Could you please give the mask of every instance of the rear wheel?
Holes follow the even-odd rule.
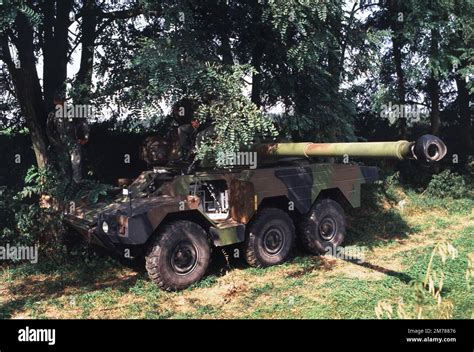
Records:
[[[187,221],[176,221],[166,225],[149,247],[146,256],[146,268],[150,278],[161,288],[167,290],[181,290],[200,280],[205,274],[209,264],[211,252],[210,246],[207,235],[203,228],[193,222]]]
[[[316,202],[301,223],[300,234],[301,241],[306,250],[313,254],[322,254],[327,253],[328,249],[333,250],[343,242],[346,230],[346,225],[344,211],[342,207],[337,202],[330,199],[324,199]]]
[[[249,226],[246,240],[244,243],[244,250],[245,258],[248,264],[255,267],[265,267],[282,263],[288,260],[291,256],[295,241],[295,229],[292,220],[287,213],[279,209],[273,208],[266,208],[259,212],[259,213]]]

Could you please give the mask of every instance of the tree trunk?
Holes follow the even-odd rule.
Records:
[[[27,18],[21,12],[17,15],[9,37],[4,33],[0,32],[0,44],[2,48],[2,61],[6,62],[14,85],[16,98],[24,116],[29,130],[39,169],[47,166],[52,158],[48,158],[48,140],[46,134],[46,126],[48,113],[54,110],[54,96],[57,91],[65,89],[65,85],[67,78],[67,68],[70,51],[68,29],[71,23],[68,15],[73,8],[74,0],[46,0],[39,3],[38,7],[43,15],[42,22],[37,29],[37,37]],[[87,100],[92,80],[94,42],[97,36],[97,17],[113,20],[132,18],[144,12],[141,4],[130,10],[121,10],[105,13],[98,10],[95,0],[82,0],[83,4],[82,12],[82,46],[81,67],[75,83],[86,86],[80,99],[82,101]],[[35,45],[39,46],[43,55],[43,91],[41,86],[36,68]],[[9,50],[9,44],[15,45],[17,50],[21,67],[16,69]]]
[[[333,41],[327,53],[328,61],[328,71],[331,75],[334,86],[333,86],[335,91],[338,91],[341,79],[341,74],[343,69],[344,59],[343,55],[345,55],[345,48],[341,47],[340,43],[347,42],[347,37],[344,41],[343,34],[343,13],[336,12],[329,14],[327,22],[328,21],[330,28],[331,33],[335,33],[337,36],[336,40]]]
[[[399,123],[400,135],[401,139],[407,139],[407,123],[405,115],[405,103],[406,91],[404,73],[402,65],[402,59],[401,46],[400,41],[397,35],[392,36],[393,50],[393,54],[396,72],[397,80],[397,87],[398,103],[401,105],[402,109],[400,110],[402,114],[399,118]]]
[[[257,71],[252,74],[252,82],[251,101],[259,107],[262,105],[261,92],[261,69],[263,54],[263,48],[264,42],[261,40],[255,40],[254,46],[252,52],[252,56],[251,63],[252,67]],[[254,11],[253,21],[255,28],[255,38],[261,38],[262,34],[263,25],[261,24],[262,18],[262,7],[258,4]]]
[[[459,108],[460,120],[460,135],[464,145],[468,153],[474,153],[474,143],[472,133],[472,118],[470,109],[469,105],[470,101],[470,97],[466,82],[463,78],[458,76],[456,79],[458,94],[457,100]]]
[[[234,63],[232,54],[232,50],[228,33],[223,33],[221,36],[221,46],[220,50],[222,54],[223,59],[222,60],[223,64],[228,65],[233,65]]]
[[[33,148],[35,153],[37,164],[39,168],[44,168],[48,165],[47,146],[47,140],[45,130],[46,115],[43,104],[41,88],[36,68],[36,62],[34,54],[33,41],[33,31],[24,15],[19,14],[15,21],[18,37],[16,43],[18,52],[19,66],[16,66],[11,57],[8,45],[8,38],[2,37],[2,51],[6,57],[7,64],[12,78],[15,90],[15,94],[30,133]]]
[[[402,42],[401,35],[402,28],[400,22],[398,22],[398,13],[399,11],[397,2],[392,0],[388,4],[389,15],[391,20],[392,35],[393,57],[395,66],[396,74],[397,93],[398,103],[403,107],[401,110],[402,116],[399,117],[399,130],[401,139],[407,139],[407,123],[405,114],[406,94],[405,78],[403,68]]]
[[[440,96],[439,83],[434,71],[432,69],[428,81],[428,93],[430,97],[431,103],[431,107],[430,120],[431,124],[430,129],[431,134],[435,135],[439,135],[440,123]],[[438,50],[439,34],[434,28],[431,31],[430,58],[431,60],[435,59],[438,54]]]
[[[67,70],[69,46],[69,42],[68,38],[69,34],[68,29],[70,23],[69,14],[72,9],[73,0],[60,0],[56,1],[46,1],[44,12],[44,43],[43,47],[44,59],[43,77],[44,85],[44,96],[45,108],[48,112],[54,109],[53,97],[57,91],[64,90],[67,77]]]
[[[261,72],[260,74],[263,53],[260,47],[255,47],[252,58],[252,67],[257,71],[252,74],[252,84],[251,101],[259,107],[262,105],[261,94]]]
[[[433,72],[428,80],[428,90],[431,102],[430,122],[431,124],[430,129],[430,133],[434,135],[438,135],[440,128],[440,101],[439,82],[434,77]]]
[[[94,51],[96,36],[97,16],[97,12],[94,0],[84,0],[84,7],[81,31],[82,33],[82,48],[80,69],[76,77],[75,84],[78,89],[76,99],[77,99],[76,103],[81,104],[89,103],[90,88],[92,84],[92,80],[94,59]]]

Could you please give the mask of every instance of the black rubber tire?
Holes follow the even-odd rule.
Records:
[[[197,282],[205,275],[210,261],[211,252],[210,243],[207,235],[203,228],[195,223],[190,221],[176,221],[165,225],[154,240],[150,244],[147,250],[145,259],[146,269],[150,278],[161,288],[168,291],[176,291],[184,289]],[[181,268],[174,262],[179,259],[177,253],[182,253],[183,247],[187,253],[187,256],[192,258],[191,262],[185,270],[180,272]]]
[[[346,231],[346,223],[344,211],[340,204],[333,200],[329,199],[324,199],[316,202],[301,222],[299,229],[299,234],[302,245],[308,251],[313,254],[325,254],[328,248],[334,251],[343,242]],[[328,221],[335,226],[331,236],[324,236],[321,230],[321,226]]]
[[[263,208],[256,216],[249,225],[246,238],[243,247],[245,258],[247,262],[250,266],[261,268],[270,266],[280,264],[288,260],[292,256],[295,242],[295,228],[292,220],[286,212],[276,208]],[[270,252],[266,243],[267,238],[269,234],[274,234],[282,240],[277,241],[278,245],[274,253]]]

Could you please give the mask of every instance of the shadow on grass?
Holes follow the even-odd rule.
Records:
[[[0,305],[0,319],[8,319],[12,317],[15,312],[24,310],[29,306],[37,302],[54,299],[70,294],[83,294],[102,290],[106,288],[113,287],[114,290],[125,293],[131,288],[142,275],[138,271],[126,276],[121,276],[117,273],[110,273],[114,268],[112,263],[108,261],[104,263],[98,261],[88,264],[76,262],[67,264],[59,268],[53,268],[54,263],[46,263],[33,268],[28,265],[23,266],[12,269],[14,273],[13,276],[19,277],[10,282],[3,282],[7,295],[15,298]]]
[[[129,266],[133,271],[126,271],[125,275],[115,270],[124,268],[124,262],[110,259],[96,259],[87,263],[77,260],[66,263],[59,263],[50,261],[35,265],[22,265],[11,269],[12,281],[0,283],[5,287],[2,294],[12,297],[12,299],[0,305],[0,319],[10,319],[16,314],[30,308],[34,303],[59,298],[66,295],[82,295],[99,291],[110,288],[117,292],[128,293],[136,284],[138,279],[147,279],[145,268],[135,265]],[[224,275],[230,270],[248,267],[243,260],[237,260],[231,257],[228,264],[222,251],[214,251],[212,261],[207,275],[196,287],[212,285],[216,277]]]
[[[396,210],[392,209],[385,209],[377,208],[372,210],[360,209],[355,209],[350,212],[348,216],[348,227],[345,245],[354,245],[365,246],[369,248],[379,247],[396,240],[400,240],[407,239],[410,233],[415,232],[415,229],[410,227]]]
[[[359,262],[355,260],[343,259],[344,261],[372,270],[397,279],[401,282],[415,289],[417,288],[423,291],[429,292],[428,286],[422,285],[422,280],[417,277],[413,277],[405,273],[385,268],[379,265],[374,264],[367,262]],[[443,295],[448,293],[451,291],[445,286],[440,290]],[[435,290],[439,290],[439,286],[435,286]]]
[[[416,279],[405,273],[401,272],[400,272],[385,268],[381,266],[367,262],[359,262],[355,260],[342,259],[355,265],[356,265],[387,275],[395,278],[399,280],[405,284],[411,284]]]

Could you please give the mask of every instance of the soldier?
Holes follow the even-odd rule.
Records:
[[[147,136],[144,141],[140,148],[140,159],[146,162],[148,166],[164,166],[168,164],[172,151],[172,147],[168,137],[152,136]]]
[[[85,117],[69,116],[65,98],[63,92],[57,92],[54,96],[54,110],[49,113],[47,120],[47,126],[46,130],[48,138],[53,146],[56,158],[60,167],[65,174],[71,175],[74,182],[79,183],[82,179],[82,147],[88,142],[89,134],[89,127]]]
[[[172,112],[173,119],[178,123],[178,138],[181,155],[178,161],[190,161],[193,152],[198,128],[199,128],[199,121],[194,116],[195,106],[195,102],[188,98],[184,98],[173,105]]]

